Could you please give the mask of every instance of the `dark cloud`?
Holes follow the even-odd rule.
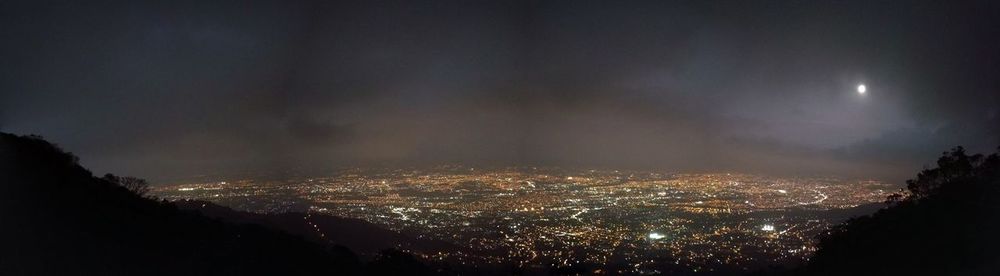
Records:
[[[911,1],[904,3],[860,1],[673,2],[527,1],[197,1],[163,4],[132,1],[46,3],[9,1],[0,3],[0,59],[0,127],[3,131],[41,134],[77,152],[94,169],[167,180],[194,174],[352,165],[419,165],[443,163],[632,167],[666,170],[767,172],[777,174],[825,174],[897,180],[908,176],[948,147],[964,145],[975,151],[990,151],[1000,144],[1000,78],[1000,7],[994,2]],[[852,91],[859,82],[868,84],[869,94],[862,97]]]

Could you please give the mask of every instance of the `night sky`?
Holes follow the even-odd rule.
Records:
[[[993,152],[1000,144],[1000,1],[659,1],[655,2],[587,1],[201,1],[154,4],[137,1],[0,1],[0,131],[41,135],[74,153],[97,174],[111,172],[164,182],[192,175],[306,167],[371,166],[423,166],[440,164],[556,166],[651,169],[661,171],[725,171],[791,175],[826,175],[898,181],[910,177],[948,148],[961,144],[974,152]],[[864,95],[855,90],[862,82],[868,89]]]

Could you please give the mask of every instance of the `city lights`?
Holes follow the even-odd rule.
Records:
[[[549,169],[539,168],[471,169],[455,166],[426,170],[344,170],[327,177],[306,177],[272,180],[246,179],[159,187],[153,192],[159,197],[170,200],[191,199],[208,200],[237,209],[260,213],[279,213],[293,211],[361,219],[388,229],[416,233],[423,239],[446,241],[463,247],[455,252],[426,252],[402,245],[404,250],[429,261],[478,264],[507,263],[523,266],[538,265],[558,267],[581,263],[604,264],[616,256],[626,256],[636,273],[646,273],[650,254],[667,254],[678,258],[677,264],[694,270],[720,265],[746,269],[781,261],[805,260],[814,250],[815,236],[838,220],[824,215],[827,211],[851,208],[862,204],[879,203],[891,188],[883,183],[871,181],[848,181],[826,178],[776,178],[744,174],[678,174],[651,172]],[[320,238],[328,237],[318,225],[310,224]]]

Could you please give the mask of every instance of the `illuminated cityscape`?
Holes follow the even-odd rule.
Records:
[[[815,237],[833,224],[847,218],[843,213],[860,206],[878,206],[894,187],[877,181],[840,180],[833,178],[779,178],[755,175],[722,173],[688,174],[608,170],[570,170],[547,168],[518,168],[486,169],[456,166],[448,166],[425,170],[353,169],[343,170],[326,177],[291,176],[276,180],[232,180],[159,186],[152,193],[165,200],[206,200],[240,210],[259,213],[303,212],[361,219],[421,239],[445,241],[458,246],[459,250],[430,252],[411,249],[401,244],[399,248],[427,261],[460,265],[532,268],[557,268],[585,265],[597,273],[658,273],[663,264],[692,271],[750,270],[773,264],[798,263],[807,260],[815,249]]]
[[[1000,0],[943,1],[789,0],[712,1],[334,0],[149,1],[145,0],[0,0],[0,195],[0,275],[277,275],[281,276],[620,275],[718,276],[1000,275],[1000,87]]]

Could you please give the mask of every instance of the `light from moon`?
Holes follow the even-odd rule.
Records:
[[[866,86],[863,84],[859,84],[857,88],[857,92],[860,94],[865,94],[867,89],[866,90]]]

